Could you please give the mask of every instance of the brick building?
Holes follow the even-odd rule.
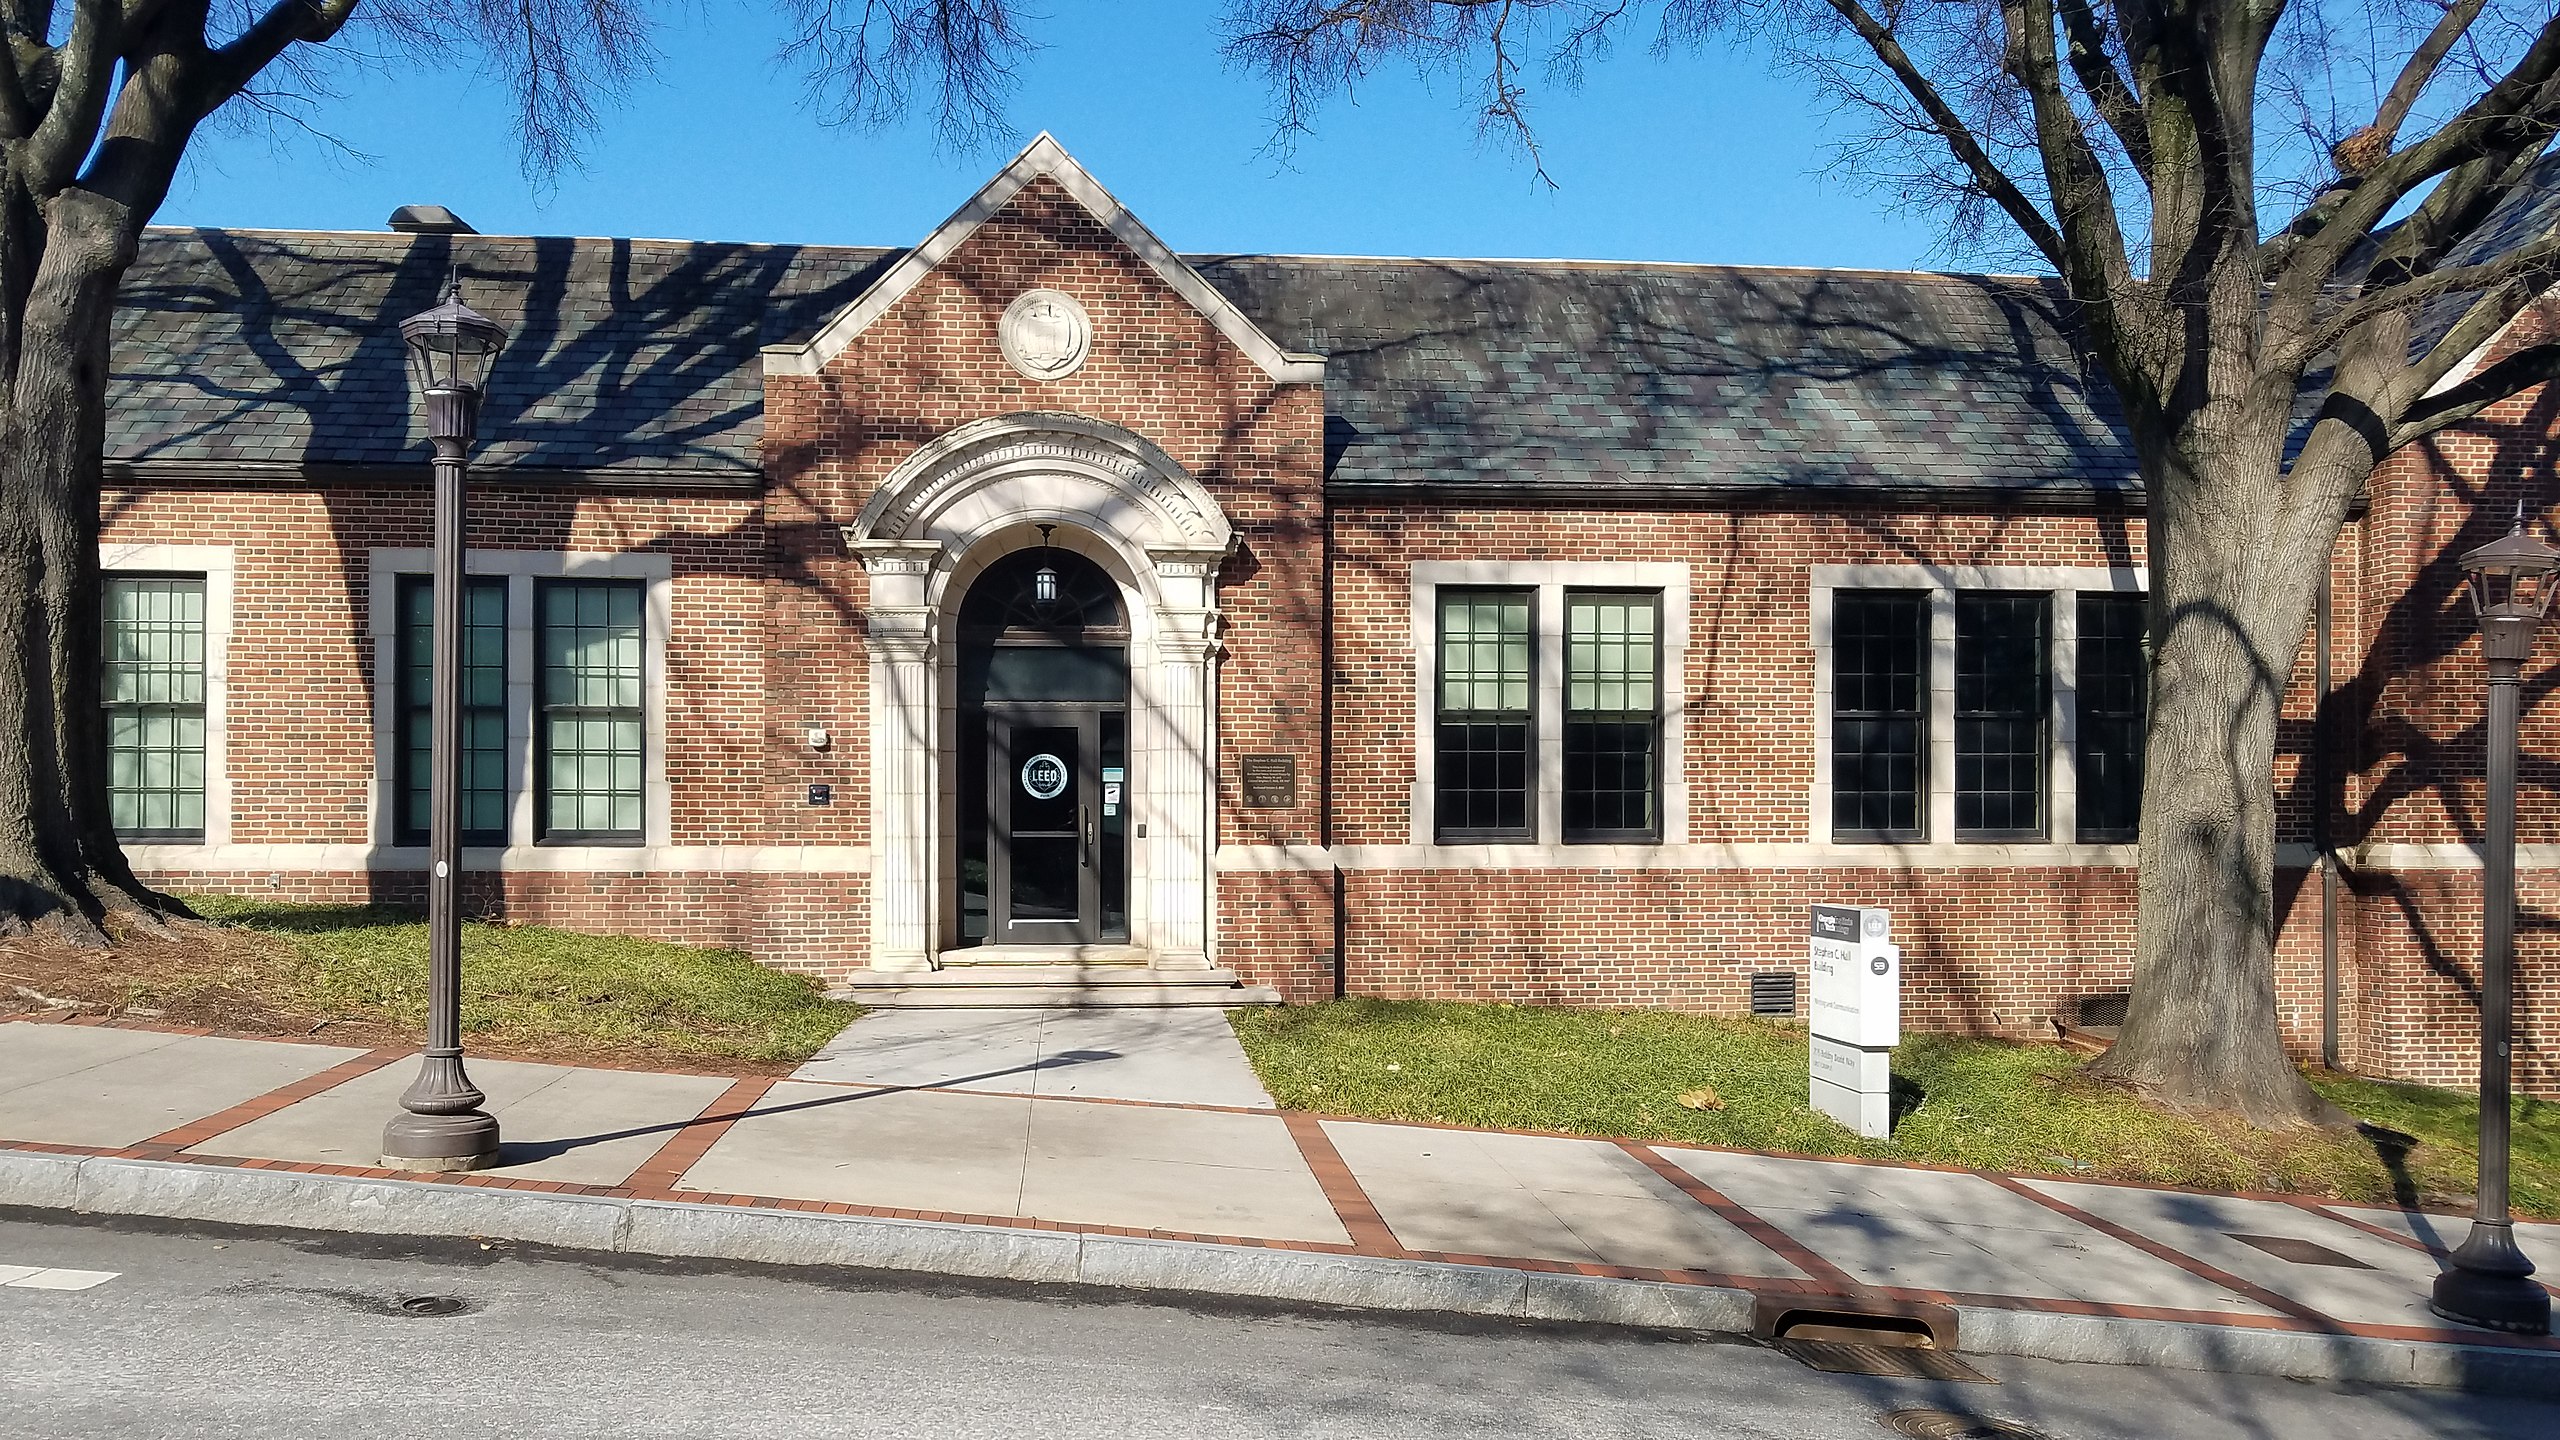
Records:
[[[1916,1026],[2029,1034],[2122,992],[2131,965],[2141,714],[2142,493],[2108,393],[2074,353],[2057,284],[2033,277],[1586,263],[1175,255],[1045,136],[916,248],[895,250],[483,236],[442,224],[378,234],[157,230],[146,242],[120,316],[104,525],[117,812],[137,864],[161,886],[341,900],[414,898],[423,866],[428,472],[395,327],[459,268],[469,302],[509,327],[475,453],[466,815],[473,904],[514,918],[740,947],[774,965],[910,992],[1019,976],[1003,962],[1117,962],[1170,986],[1235,976],[1300,1001],[1347,993],[1745,1009],[1754,975],[1798,970],[1809,901],[1891,905]],[[2469,1076],[2478,897],[2479,659],[2451,563],[2521,496],[2544,510],[2554,404],[2536,392],[2385,465],[2335,553],[2324,620],[2288,701],[2280,887],[2284,1029],[2297,1047],[2375,1073],[2459,1084]],[[2553,706],[2529,717],[2522,821],[2524,1083],[2560,1088],[2560,969],[2544,918],[2560,905]]]

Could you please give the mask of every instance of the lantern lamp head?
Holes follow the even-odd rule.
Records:
[[[1058,572],[1053,565],[1044,562],[1036,570],[1033,577],[1033,600],[1036,608],[1045,613],[1058,604],[1060,579]],[[1055,525],[1042,524],[1037,527],[1042,535],[1041,549],[1050,549],[1050,537]]]
[[[494,358],[509,337],[504,329],[461,302],[458,273],[450,279],[443,302],[402,322],[400,326],[414,383],[425,393],[464,391],[476,395],[483,391]]]
[[[2459,563],[2465,574],[2472,607],[2482,626],[2491,661],[2520,662],[2530,653],[2535,629],[2548,614],[2557,591],[2553,577],[2560,572],[2560,552],[2523,530],[2521,503],[2511,533],[2462,555]]]

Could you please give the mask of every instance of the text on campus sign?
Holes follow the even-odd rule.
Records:
[[[1859,1047],[1889,1047],[1899,1043],[1900,948],[1890,942],[1890,913],[1880,907],[1812,906],[1808,928],[1810,985],[1809,1026],[1812,1034]]]

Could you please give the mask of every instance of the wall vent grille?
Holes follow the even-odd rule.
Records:
[[[1797,1012],[1798,980],[1793,971],[1755,972],[1750,979],[1750,1008],[1753,1015],[1792,1016]]]

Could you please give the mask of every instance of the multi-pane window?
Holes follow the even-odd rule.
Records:
[[[200,839],[205,827],[206,687],[206,597],[203,577],[110,575],[104,584],[104,704],[108,746],[110,821],[119,836],[131,839]]]
[[[1920,838],[1924,820],[1924,726],[1928,596],[1922,592],[1837,592],[1833,606],[1832,832],[1842,840],[1907,840]]]
[[[506,597],[503,579],[470,579],[464,589],[461,774],[462,841],[469,844],[500,845],[506,841]],[[429,839],[432,749],[433,586],[429,577],[408,576],[399,583],[396,683],[400,742],[395,761],[399,841],[420,844]]]
[[[553,580],[537,588],[538,721],[540,793],[538,806],[544,839],[638,841],[643,828],[644,702],[642,622],[644,586],[638,581]]]
[[[1658,776],[1661,602],[1658,592],[1568,592],[1566,599],[1566,672],[1563,741],[1563,838],[1567,841],[1652,841],[1660,837]]]
[[[2041,839],[2045,833],[2049,637],[2049,597],[2042,593],[1974,593],[1955,596],[1955,835],[1958,840]]]
[[[1439,591],[1439,653],[1436,714],[1436,833],[1441,840],[1533,840],[1532,591],[1450,588]]]
[[[2137,837],[2142,794],[2147,683],[2144,631],[2145,598],[2138,594],[2108,593],[2077,596],[2076,696],[2077,700],[2077,838],[2086,843],[2122,843]]]

